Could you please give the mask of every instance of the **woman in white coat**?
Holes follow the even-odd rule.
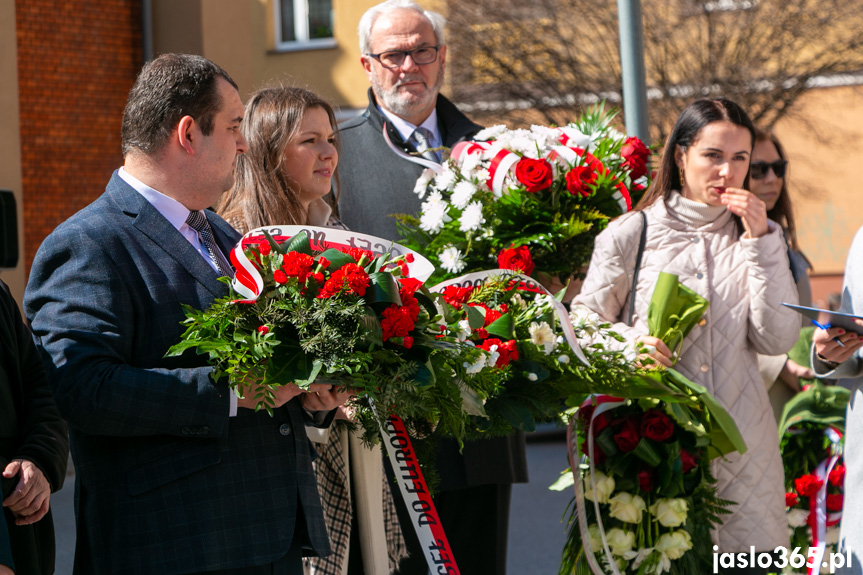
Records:
[[[599,235],[582,291],[573,304],[583,304],[611,323],[618,332],[649,347],[656,362],[671,367],[671,351],[659,339],[647,336],[647,310],[659,272],[677,274],[681,282],[710,301],[709,310],[685,340],[675,369],[708,389],[734,418],[749,448],[743,456],[736,453],[714,463],[713,471],[718,481],[719,497],[738,503],[713,536],[719,552],[770,552],[789,543],[785,513],[783,473],[774,418],[758,369],[756,354],[779,354],[787,352],[798,338],[799,315],[779,304],[798,301],[781,228],[767,218],[765,204],[747,190],[749,165],[756,132],[745,112],[734,102],[724,99],[701,99],[690,104],[679,117],[665,145],[657,177],[634,212],[617,219]],[[633,274],[644,223],[639,211],[646,215],[646,233],[632,320],[628,321]],[[757,568],[727,571],[731,573],[767,573]]]

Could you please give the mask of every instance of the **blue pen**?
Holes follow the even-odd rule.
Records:
[[[828,330],[832,327],[830,323],[824,324],[823,325],[814,319],[810,319],[812,323],[819,328],[824,330]],[[832,340],[842,347],[846,346],[840,341],[838,337],[834,337]]]

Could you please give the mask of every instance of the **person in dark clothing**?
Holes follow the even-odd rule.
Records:
[[[18,306],[5,283],[0,281],[0,396],[0,469],[2,473],[2,503],[5,522],[0,525],[0,565],[5,565],[19,575],[48,575],[54,572],[55,550],[53,522],[50,510],[50,494],[61,488],[65,477],[69,448],[67,428],[56,407],[41,358],[20,313]]]

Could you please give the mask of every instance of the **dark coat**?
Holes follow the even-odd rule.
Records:
[[[421,200],[412,190],[424,168],[399,156],[383,140],[384,117],[377,108],[373,93],[369,90],[369,107],[360,117],[349,120],[339,126],[341,145],[339,167],[340,190],[339,207],[340,218],[353,230],[397,241],[396,221],[390,214],[419,214]],[[519,433],[507,437],[466,443],[461,455],[455,440],[442,440],[438,455],[439,490],[444,491],[487,484],[509,484],[527,481],[524,435]],[[449,147],[476,134],[482,128],[470,120],[444,97],[439,95],[437,105],[438,120],[444,145]],[[401,137],[396,129],[388,123],[388,133],[393,144],[409,151],[414,151]]]
[[[415,182],[423,171],[423,167],[399,156],[388,146],[382,135],[385,118],[377,108],[373,92],[369,89],[369,106],[363,114],[339,125],[340,150],[339,155],[339,215],[341,220],[352,230],[392,240],[398,238],[395,218],[391,214],[419,214],[422,200],[413,192]],[[460,141],[468,139],[483,128],[467,118],[447,99],[439,95],[437,106],[438,121],[444,146],[451,147]],[[387,122],[388,134],[393,144],[408,152],[416,152],[412,145],[404,141],[398,131]]]
[[[13,459],[26,459],[36,464],[49,482],[53,493],[61,488],[65,478],[69,449],[67,429],[56,407],[41,359],[21,316],[18,306],[11,295],[6,284],[0,281],[0,471]],[[53,522],[50,512],[37,523],[26,526],[16,526],[12,512],[4,508],[5,524],[17,575],[41,575],[54,573],[55,553]],[[8,496],[19,482],[19,478],[2,479],[3,495]],[[0,565],[4,561],[0,551]]]
[[[50,356],[55,399],[70,427],[76,474],[77,541],[75,574],[169,574],[235,568],[272,562],[287,552],[296,533],[315,553],[330,553],[299,400],[293,400],[270,415],[241,408],[236,418],[229,418],[229,389],[224,381],[214,383],[206,356],[188,352],[180,357],[164,358],[169,347],[179,341],[184,313],[181,304],[205,310],[214,299],[227,294],[227,289],[201,255],[151,204],[115,173],[101,197],[58,227],[43,243],[35,257],[25,298],[25,309],[42,349]],[[225,221],[208,210],[207,215],[219,246],[226,254],[240,237]]]

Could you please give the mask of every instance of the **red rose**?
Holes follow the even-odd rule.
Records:
[[[498,256],[498,264],[499,268],[520,271],[526,275],[530,275],[534,269],[535,265],[533,261],[528,246],[520,246],[518,247],[512,247],[502,250]]]
[[[682,472],[684,475],[688,473],[693,468],[697,467],[697,461],[695,457],[686,450],[681,450],[681,454],[680,456],[682,464]]]
[[[274,280],[276,283],[281,285],[287,283],[288,277],[285,272],[279,269],[274,272]]]
[[[269,328],[265,325],[262,325],[257,328],[257,330],[261,335],[265,335],[269,332]]]
[[[445,302],[452,306],[457,308],[467,302],[474,288],[470,287],[460,287],[453,285],[443,288],[442,296]]]
[[[639,425],[637,418],[633,417],[626,420],[618,432],[613,436],[614,440],[618,447],[623,452],[630,452],[635,449],[640,440]]]
[[[653,487],[653,473],[652,469],[643,469],[638,472],[638,476],[639,487],[641,491],[648,492],[652,491]]]
[[[649,410],[644,415],[641,422],[641,431],[642,435],[654,441],[664,441],[672,436],[674,427],[672,422],[666,414],[658,410]]]
[[[799,501],[798,495],[793,492],[789,492],[785,494],[785,501],[786,507],[794,507]]]
[[[826,497],[826,506],[828,510],[833,511],[842,511],[844,498],[842,494],[828,494]]]
[[[620,154],[624,161],[622,165],[630,171],[631,180],[635,180],[647,174],[647,163],[649,158],[650,152],[646,145],[638,137],[628,137],[625,141]]]
[[[823,485],[823,481],[812,474],[808,474],[794,480],[795,487],[798,493],[803,496],[810,497],[815,496]]]
[[[838,487],[842,486],[844,482],[844,478],[846,469],[845,466],[840,464],[833,467],[831,471],[828,476],[828,480],[830,484]]]
[[[552,183],[552,167],[545,159],[537,159],[523,158],[516,163],[515,175],[518,181],[525,185],[527,191],[531,193],[535,193],[550,187]]]
[[[566,186],[571,195],[579,195],[582,197],[588,197],[593,194],[594,190],[590,186],[596,183],[597,176],[591,166],[580,166],[572,169],[566,175]]]
[[[594,464],[600,464],[605,461],[606,457],[599,444],[598,445],[595,441],[593,445],[594,453]],[[581,449],[582,454],[589,458],[589,453],[586,444],[586,440],[582,440]]]

